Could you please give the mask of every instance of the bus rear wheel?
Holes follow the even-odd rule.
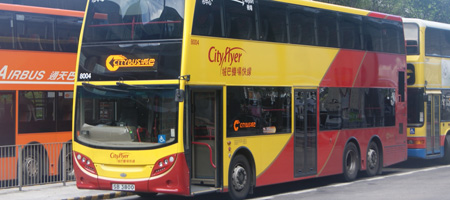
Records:
[[[379,151],[378,146],[374,141],[370,142],[366,157],[366,172],[368,176],[375,176],[379,172],[381,165],[381,157]]]
[[[249,193],[251,188],[252,174],[252,173],[248,160],[242,155],[236,155],[238,156],[234,157],[230,164],[228,182],[229,191],[230,197],[234,200],[238,200],[245,199]]]
[[[358,174],[360,167],[360,161],[359,152],[355,144],[351,142],[346,145],[346,146],[344,150],[343,163],[343,171],[344,179],[347,181],[351,181],[355,180]]]

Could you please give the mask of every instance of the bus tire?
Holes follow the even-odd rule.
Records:
[[[450,164],[450,135],[446,135],[444,143],[444,154],[441,160],[442,160],[442,163],[447,165]]]
[[[380,152],[378,148],[378,145],[373,141],[371,141],[368,148],[366,156],[366,172],[369,177],[377,175],[379,171],[381,164],[380,160],[381,160]]]
[[[344,149],[343,160],[343,175],[345,180],[350,182],[356,179],[360,168],[360,161],[359,152],[356,146],[353,142],[349,142],[345,147]]]
[[[29,185],[36,184],[40,183],[43,176],[43,159],[39,159],[43,157],[43,155],[41,155],[43,152],[41,147],[31,147],[24,149],[22,160],[22,175],[23,185]]]
[[[73,155],[72,148],[72,144],[71,142],[67,142],[66,144],[65,142],[66,153],[67,154],[63,155],[63,149],[61,149],[58,166],[59,171],[58,172],[59,177],[60,175],[60,180],[62,180],[63,174],[64,173],[66,173],[66,180],[74,180],[74,170],[72,160]],[[66,162],[65,169],[63,169],[63,159]]]
[[[251,188],[251,183],[253,179],[252,174],[251,168],[248,161],[245,156],[239,154],[233,158],[230,164],[228,179],[228,185],[230,198],[234,200],[238,200],[245,199],[249,193]]]

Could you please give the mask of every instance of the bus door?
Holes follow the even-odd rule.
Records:
[[[427,107],[426,132],[427,136],[426,141],[427,155],[439,154],[441,152],[440,141],[440,103],[441,95],[439,94],[428,94],[427,103]]]
[[[191,193],[194,194],[214,190],[219,184],[217,167],[220,166],[217,158],[219,154],[221,146],[217,140],[221,134],[220,128],[221,108],[221,90],[191,90],[190,104],[191,108],[190,113],[190,119],[191,153]]]
[[[307,176],[317,174],[317,90],[310,90],[296,89],[294,99],[295,128],[294,135],[294,176],[296,177]]]

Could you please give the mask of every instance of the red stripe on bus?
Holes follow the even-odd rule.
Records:
[[[21,12],[30,13],[44,14],[53,15],[63,16],[80,17],[80,18],[84,17],[84,12],[82,11],[68,10],[53,8],[38,7],[32,6],[20,5],[10,4],[0,3],[0,10]]]

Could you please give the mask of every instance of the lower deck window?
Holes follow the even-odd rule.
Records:
[[[291,88],[287,87],[242,87],[235,86],[227,88],[227,132],[228,136],[239,136],[263,134],[283,133],[287,133],[291,132]]]
[[[395,126],[395,89],[365,88],[320,88],[320,129],[325,130],[332,130],[356,128],[367,128],[374,127]]]

